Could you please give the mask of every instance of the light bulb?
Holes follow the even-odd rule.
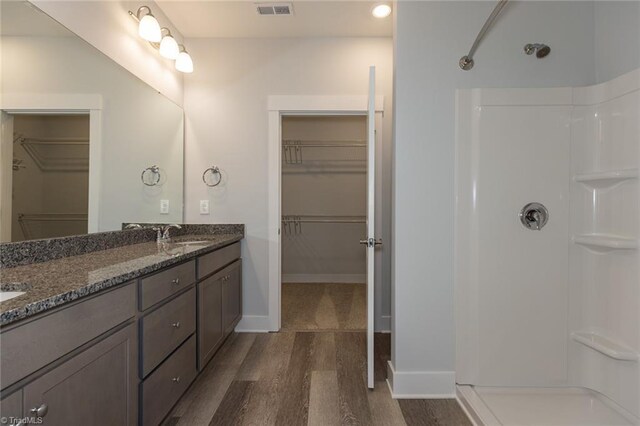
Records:
[[[168,59],[175,59],[179,56],[180,50],[178,44],[171,34],[169,33],[162,38],[159,49],[159,53],[164,57]]]
[[[189,54],[182,48],[176,59],[175,64],[175,68],[179,71],[185,73],[193,73],[193,62]]]
[[[151,42],[161,42],[162,36],[160,26],[158,22],[153,15],[150,13],[141,18],[139,24],[139,35],[144,39]]]
[[[391,7],[387,4],[379,4],[372,9],[372,15],[377,18],[383,18],[388,17],[391,13]]]

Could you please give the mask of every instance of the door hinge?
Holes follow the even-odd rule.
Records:
[[[360,244],[365,245],[368,247],[374,247],[380,245],[382,245],[382,239],[377,239],[377,240],[373,238],[368,238],[370,239],[360,240]]]

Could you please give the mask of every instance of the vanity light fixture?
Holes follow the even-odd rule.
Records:
[[[382,3],[384,4],[379,4],[373,7],[371,11],[372,15],[376,18],[384,18],[388,17],[391,13],[392,10],[390,5],[386,4]]]
[[[152,15],[151,10],[148,6],[142,6],[137,9],[136,16],[139,21],[138,34],[144,39],[151,42],[160,42],[162,37],[161,29],[159,24],[155,17]]]
[[[129,11],[129,15],[138,22],[138,32],[141,37],[149,42],[154,48],[158,50],[161,56],[168,59],[175,60],[175,69],[184,73],[189,73],[193,72],[193,61],[183,45],[178,44],[168,28],[161,27],[148,6],[143,6],[139,7],[136,13]]]
[[[164,34],[160,43],[159,50],[160,55],[168,59],[176,60],[178,56],[180,51],[178,44],[171,34],[170,30],[164,27],[160,30]]]
[[[190,56],[183,45],[179,45],[180,52],[177,57],[175,64],[175,68],[179,71],[185,73],[193,73],[193,64],[192,60]]]

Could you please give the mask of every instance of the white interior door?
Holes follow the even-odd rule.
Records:
[[[367,120],[367,239],[360,242],[366,245],[367,271],[367,381],[369,389],[374,387],[374,334],[375,284],[374,280],[375,274],[375,246],[382,243],[376,239],[375,232],[375,193],[376,189],[375,184],[376,145],[375,130],[375,66],[371,66],[369,70],[369,86]]]

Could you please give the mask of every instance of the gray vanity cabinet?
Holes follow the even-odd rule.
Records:
[[[86,349],[25,386],[23,390],[24,417],[40,417],[44,425],[135,425],[137,421],[137,379],[136,374],[137,352],[137,335],[134,322]]]
[[[0,379],[0,416],[26,419],[28,424],[63,425],[157,425],[169,412],[240,320],[242,311],[242,287],[240,243],[236,242],[193,259],[163,269],[108,291],[71,303],[0,330],[2,344],[0,348],[3,370]]]
[[[145,316],[140,320],[141,342],[141,378],[145,377],[179,346],[185,340],[196,331],[196,291],[192,288],[173,299]]]
[[[222,289],[224,274],[220,272],[198,283],[198,322],[199,326],[198,339],[198,369],[202,370],[207,363],[213,356],[224,339],[224,332],[221,307],[222,305]]]
[[[14,419],[18,419],[23,417],[22,399],[22,391],[21,389],[3,398],[0,401],[0,417],[1,417],[7,420],[3,424],[15,424],[18,422]]]
[[[184,343],[143,382],[140,388],[141,414],[141,426],[158,426],[187,389],[198,373],[196,366],[196,339],[193,335]]]
[[[225,335],[231,333],[241,318],[242,314],[242,261],[239,259],[223,270],[224,276],[222,288],[222,308],[223,322]]]

